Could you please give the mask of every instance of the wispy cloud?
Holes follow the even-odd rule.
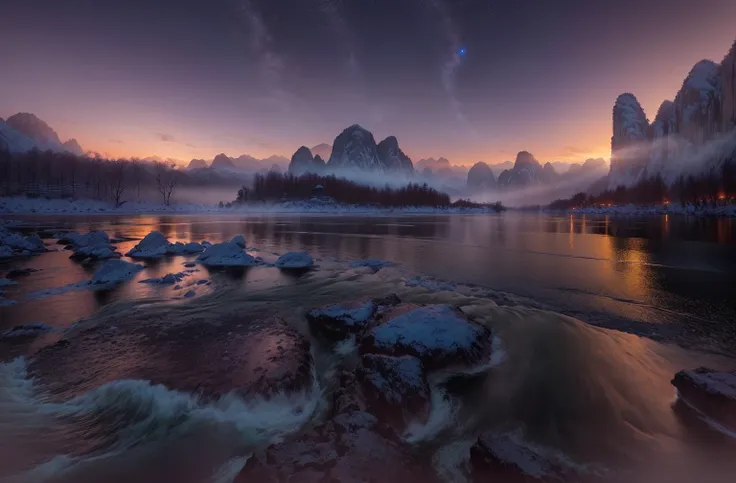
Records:
[[[164,142],[176,142],[176,141],[173,135],[165,133],[156,133],[156,137],[160,140]]]

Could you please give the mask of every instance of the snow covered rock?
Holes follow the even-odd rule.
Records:
[[[613,110],[613,135],[611,141],[611,168],[609,176],[609,188],[614,189],[620,185],[631,185],[638,181],[643,170],[646,166],[650,158],[648,137],[649,123],[643,109],[634,95],[629,93],[624,93],[617,98]]]
[[[350,336],[359,334],[366,329],[377,309],[377,305],[373,301],[350,302],[330,305],[307,312],[306,318],[313,333],[334,341],[342,340]]]
[[[242,249],[246,249],[246,241],[245,237],[241,234],[234,237],[233,238],[229,243],[233,243],[238,246]]]
[[[11,231],[4,227],[0,226],[0,246],[8,247],[10,251],[9,253],[7,248],[0,252],[8,257],[12,256],[13,252],[22,252],[27,251],[31,253],[37,253],[47,251],[41,238],[37,235],[24,236],[18,233]]]
[[[177,283],[189,274],[182,272],[177,273],[169,273],[161,277],[146,279],[139,281],[139,283],[155,284],[172,285]]]
[[[376,142],[371,132],[356,124],[349,127],[336,137],[334,142],[331,156],[326,166],[331,169],[357,169],[369,171],[384,171],[385,167],[379,158]]]
[[[385,267],[393,266],[397,265],[394,262],[375,259],[365,259],[352,262],[349,265],[350,268],[355,268],[368,267],[376,271],[377,271]]]
[[[360,382],[365,399],[369,406],[369,411],[380,419],[389,422],[391,426],[402,430],[411,422],[426,422],[431,408],[429,385],[427,381],[422,362],[417,358],[409,356],[396,357],[371,354],[361,356],[361,361],[356,371],[357,379]]]
[[[564,470],[544,457],[523,444],[516,434],[508,434],[486,433],[480,436],[470,451],[470,465],[474,481],[501,481],[505,483],[525,483],[549,481],[577,481],[565,474]]]
[[[96,260],[115,258],[121,256],[116,251],[115,247],[111,245],[108,235],[103,231],[93,231],[83,235],[79,235],[75,233],[69,233],[62,239],[65,241],[71,241],[70,245],[74,253],[70,258],[77,260],[83,260],[88,258]]]
[[[0,259],[5,258],[10,258],[13,256],[13,252],[12,248],[8,246],[3,245],[1,246],[0,247]]]
[[[722,89],[719,65],[709,60],[701,60],[691,70],[683,83],[674,100],[675,110],[676,127],[678,134],[694,145],[700,145],[713,138],[721,129],[721,107]]]
[[[731,431],[736,432],[736,372],[719,372],[704,368],[700,368],[693,370],[678,371],[671,383],[677,388],[679,396],[685,403],[709,419],[723,426]]]
[[[32,322],[16,326],[3,332],[0,332],[0,338],[27,337],[32,337],[53,330],[53,328],[40,322]]]
[[[472,365],[486,360],[490,355],[491,345],[489,329],[468,320],[460,310],[448,305],[430,305],[405,312],[371,329],[363,340],[360,349],[361,353],[381,354],[394,356],[411,355],[421,360],[427,370],[433,370],[456,365]]]
[[[377,152],[380,161],[386,170],[411,174],[414,172],[413,164],[410,158],[400,149],[396,136],[389,136],[380,142],[377,146]]]
[[[148,259],[151,258],[160,258],[167,254],[167,251],[170,244],[167,238],[161,233],[161,232],[153,231],[147,235],[134,247],[125,255],[132,258]]]
[[[112,260],[108,260],[95,272],[91,281],[91,284],[115,284],[132,279],[144,266],[142,265],[131,263],[121,260],[114,259]]]
[[[312,267],[314,264],[312,257],[308,254],[304,252],[288,252],[280,257],[275,263],[276,267],[286,269],[304,269]]]
[[[255,259],[250,255],[245,252],[241,246],[234,242],[223,242],[211,246],[205,249],[197,258],[197,262],[210,267],[240,267],[251,266],[256,263]]]
[[[204,246],[198,243],[194,242],[190,242],[185,244],[181,242],[177,242],[172,244],[167,245],[166,250],[166,255],[179,255],[194,254],[201,253],[205,248]]]

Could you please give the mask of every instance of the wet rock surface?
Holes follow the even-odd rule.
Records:
[[[110,321],[85,329],[78,329],[73,335],[39,351],[31,360],[28,371],[56,398],[63,400],[79,395],[103,384],[121,379],[141,379],[173,389],[200,394],[205,398],[221,396],[232,391],[246,397],[257,396],[269,397],[277,393],[310,390],[312,386],[312,357],[309,341],[280,318],[263,316],[242,317],[223,320],[211,320],[205,316],[185,323],[178,323],[162,315],[141,321],[135,319]]]

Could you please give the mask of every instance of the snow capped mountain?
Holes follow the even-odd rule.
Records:
[[[700,144],[713,138],[714,134],[721,131],[721,80],[718,64],[708,60],[702,60],[693,67],[676,96],[674,101],[675,107],[676,129],[681,136],[690,142]]]
[[[385,169],[379,158],[375,140],[371,132],[356,124],[349,127],[336,137],[330,158],[327,164],[327,168],[336,169],[355,168],[366,171],[379,171]]]
[[[19,113],[10,117],[5,121],[0,120],[0,149],[4,149],[14,153],[22,153],[35,149],[42,151],[69,152],[76,155],[83,155],[84,153],[78,142],[74,138],[62,144],[57,133],[46,123],[33,114],[27,113]]]
[[[385,169],[393,171],[401,171],[409,173],[413,173],[414,169],[411,159],[399,148],[398,139],[394,136],[389,136],[379,143],[377,147],[378,156]]]

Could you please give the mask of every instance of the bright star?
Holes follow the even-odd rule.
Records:
[[[465,56],[466,52],[466,48],[463,47],[458,50],[458,55],[461,56]]]

